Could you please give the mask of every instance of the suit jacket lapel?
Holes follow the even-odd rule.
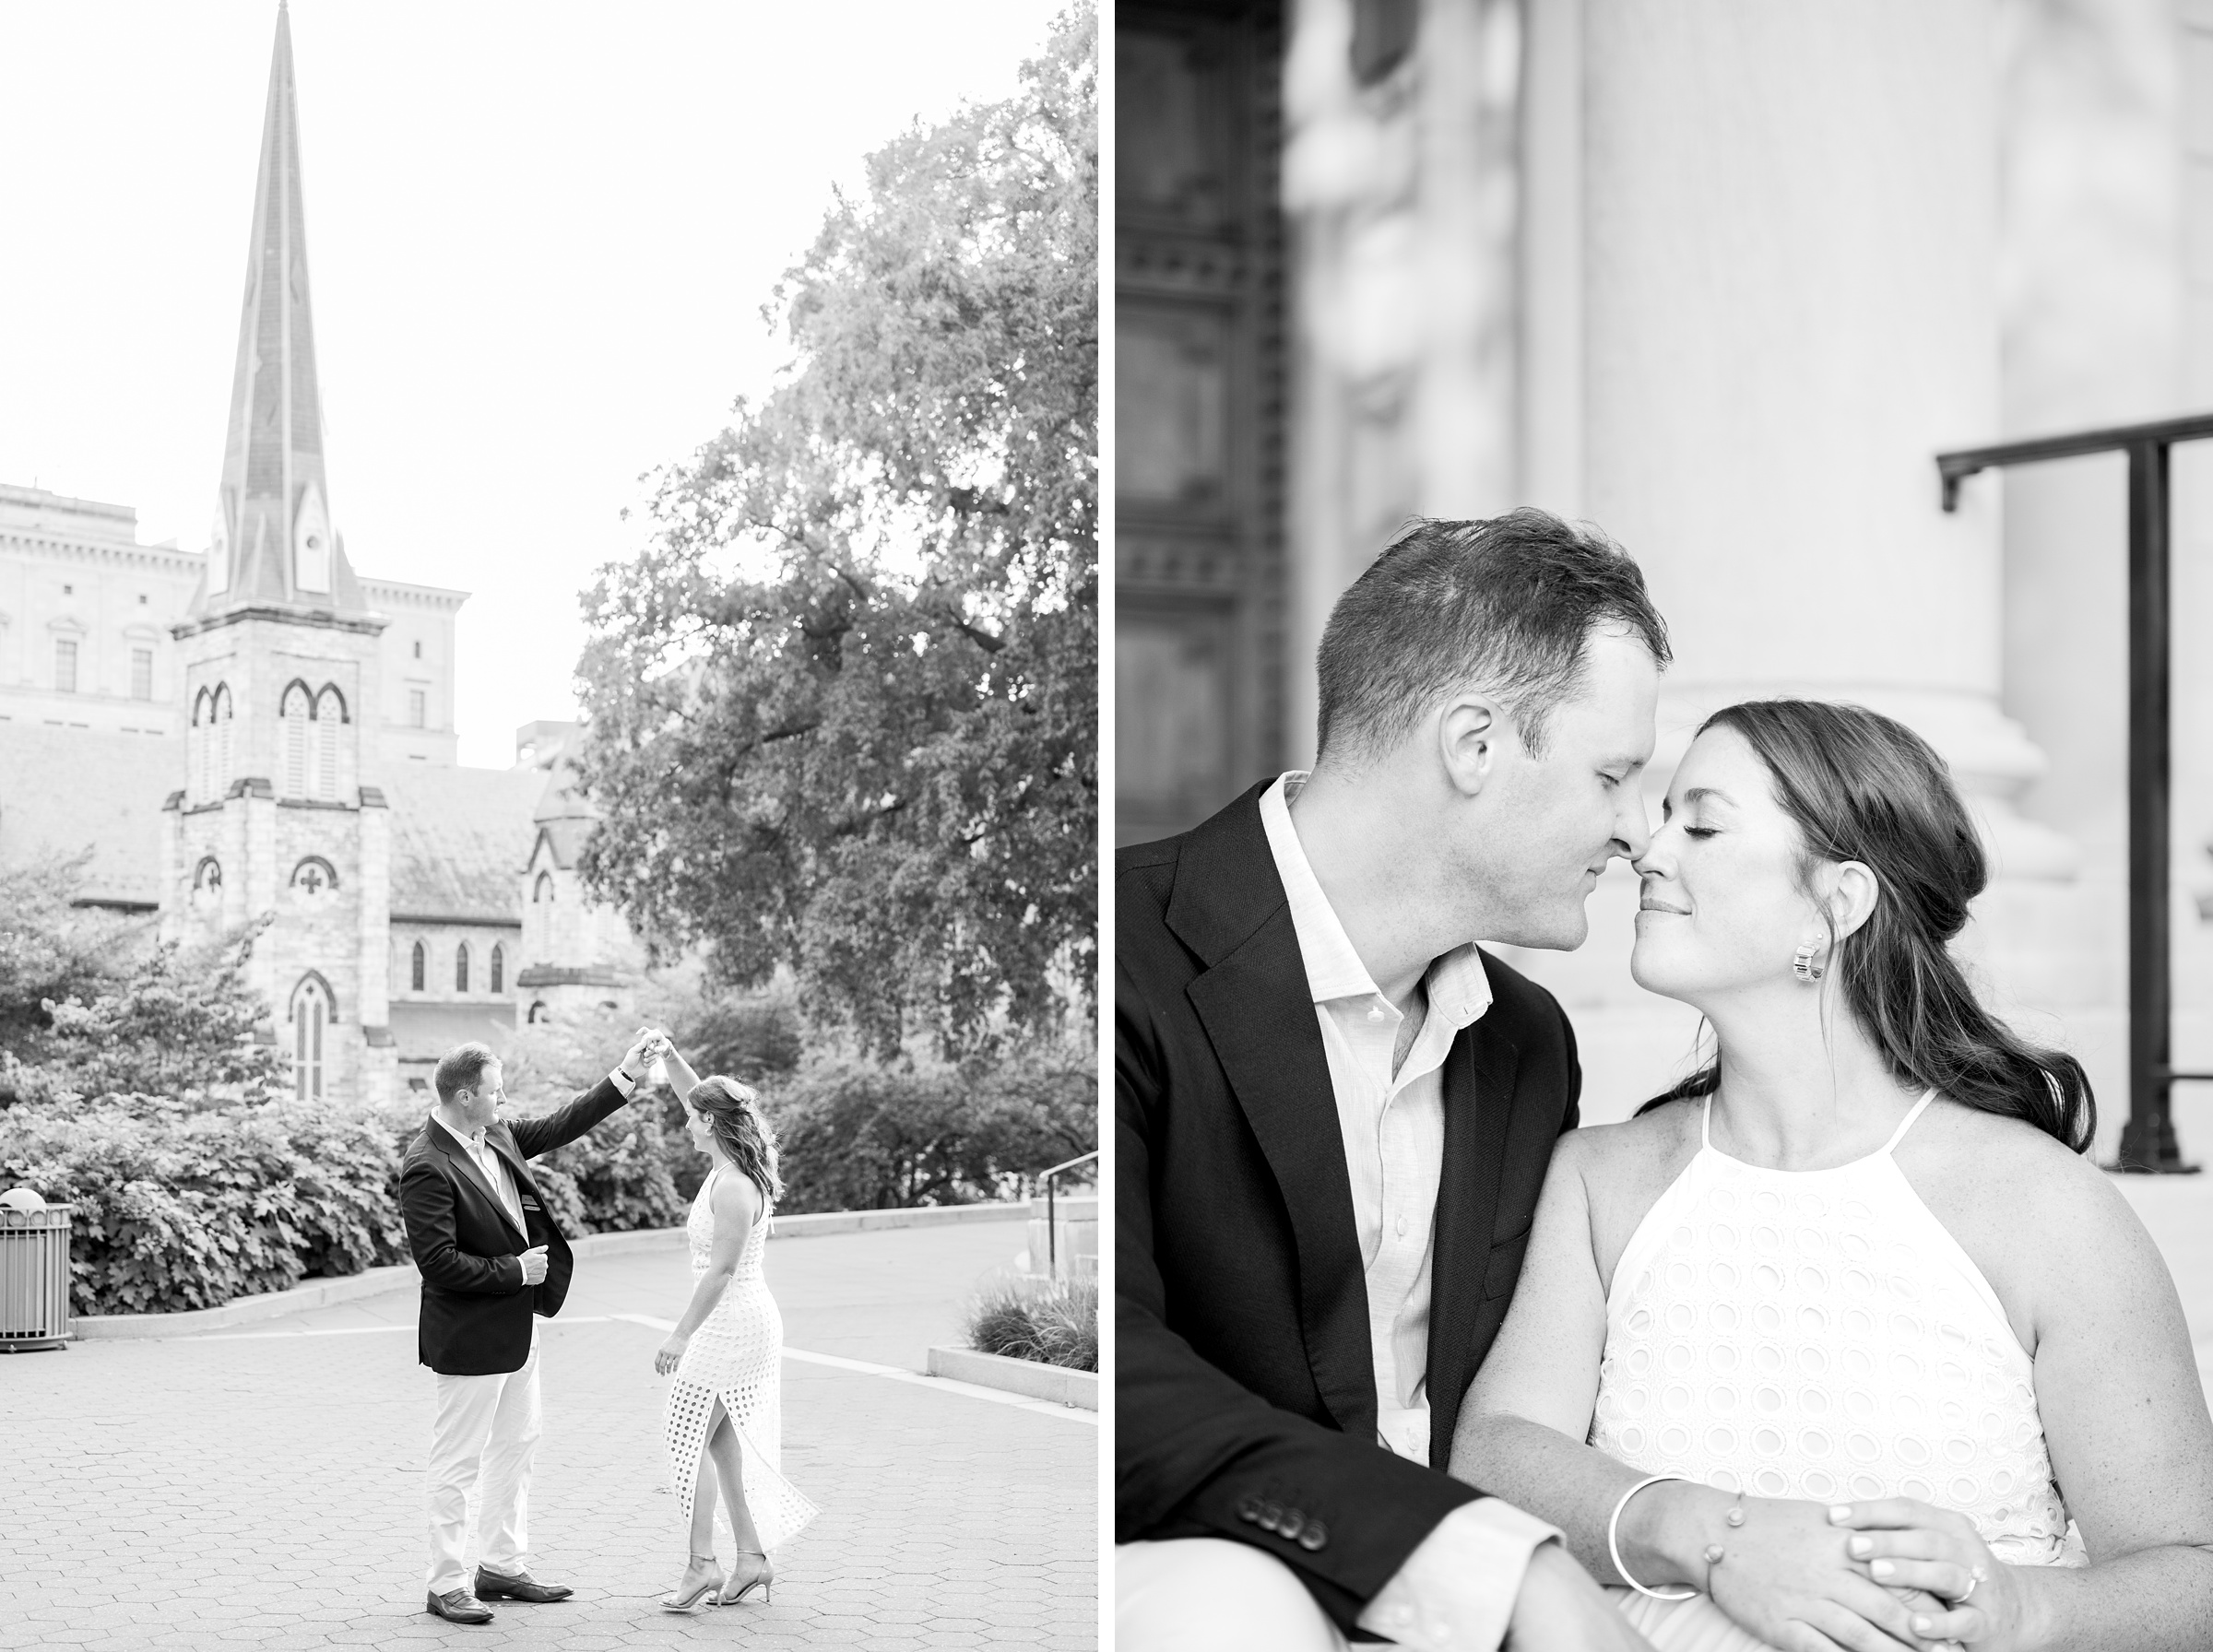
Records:
[[[1519,1051],[1487,1016],[1465,1029],[1449,1052],[1443,1077],[1445,1127],[1442,1171],[1434,1220],[1426,1378],[1434,1413],[1438,1393],[1459,1394],[1472,1378],[1468,1354],[1482,1301],[1515,1097]],[[1451,1440],[1432,1437],[1432,1466],[1442,1467],[1449,1459]]]
[[[509,1129],[503,1126],[495,1126],[486,1131],[486,1139],[501,1158],[515,1179],[518,1191],[535,1198],[539,1197],[533,1179]]]
[[[1193,982],[1187,990],[1284,1199],[1295,1237],[1301,1292],[1301,1326],[1311,1369],[1322,1399],[1343,1431],[1356,1438],[1375,1437],[1377,1408],[1365,1282],[1338,1114],[1325,1052],[1288,905],[1279,903],[1275,911],[1246,942]]]
[[[432,1139],[449,1162],[462,1177],[471,1183],[488,1200],[491,1208],[511,1231],[518,1232],[503,1200],[493,1188],[472,1155],[460,1144],[452,1139],[442,1125],[437,1127],[445,1139]],[[521,1235],[527,1245],[527,1234],[524,1232]]]

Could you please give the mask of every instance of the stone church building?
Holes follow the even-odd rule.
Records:
[[[162,938],[201,943],[273,914],[247,964],[301,1097],[385,1099],[424,1081],[444,1050],[579,1006],[621,1002],[635,950],[619,915],[585,901],[575,858],[592,821],[562,756],[575,725],[540,722],[519,729],[512,769],[458,767],[454,704],[456,616],[468,594],[357,574],[333,525],[314,335],[289,18],[280,10],[264,126],[234,377],[207,550],[139,544],[132,509],[0,485],[0,861],[90,852],[80,903],[158,915]]]

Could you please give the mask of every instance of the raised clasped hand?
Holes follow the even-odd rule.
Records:
[[[1705,1567],[1709,1595],[1733,1621],[1780,1652],[1896,1652],[1931,1647],[1945,1638],[1941,1634],[1918,1634],[1911,1620],[1941,1607],[1903,1576],[1879,1583],[1848,1552],[1848,1533],[1831,1516],[1831,1506],[1806,1501],[1746,1498],[1743,1526],[1721,1528],[1714,1534],[1723,1557]]]
[[[622,1070],[633,1082],[643,1080],[656,1060],[666,1055],[673,1046],[666,1032],[651,1027],[641,1028],[621,1064]]]
[[[536,1286],[544,1280],[548,1270],[548,1251],[546,1246],[540,1245],[525,1250],[519,1257],[526,1286]]]
[[[680,1362],[688,1342],[688,1338],[673,1333],[655,1354],[655,1370],[657,1375],[666,1375],[674,1372]]]
[[[1874,1581],[1888,1588],[1918,1590],[1935,1598],[1911,1613],[1911,1628],[1922,1641],[1939,1646],[1974,1646],[1982,1652],[2002,1652],[2019,1644],[2027,1602],[2018,1572],[1997,1560],[1967,1516],[1900,1497],[1837,1505],[1828,1512],[1833,1526],[1848,1531],[1847,1551]]]

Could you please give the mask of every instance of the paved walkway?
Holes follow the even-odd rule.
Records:
[[[489,1628],[452,1626],[423,1612],[422,1461],[432,1419],[432,1380],[415,1363],[413,1289],[188,1339],[98,1341],[0,1359],[0,1646],[172,1647],[436,1645],[598,1650],[711,1642],[763,1648],[1095,1647],[1098,1417],[917,1375],[929,1342],[953,1340],[959,1301],[978,1280],[1011,1264],[1024,1230],[1012,1222],[799,1238],[772,1243],[766,1266],[787,1321],[784,1468],[823,1513],[779,1555],[775,1601],[674,1617],[655,1606],[680,1569],[685,1547],[666,1482],[653,1352],[688,1299],[689,1275],[678,1248],[584,1259],[562,1317],[543,1323],[545,1427],[530,1503],[536,1571],[578,1589],[571,1602],[536,1607],[502,1602]]]

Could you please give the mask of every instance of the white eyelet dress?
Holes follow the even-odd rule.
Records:
[[[773,1552],[800,1530],[816,1514],[816,1507],[784,1479],[780,1470],[781,1443],[780,1369],[783,1338],[781,1316],[766,1284],[762,1266],[770,1217],[765,1207],[746,1237],[735,1273],[716,1305],[692,1336],[673,1377],[667,1402],[665,1430],[672,1489],[679,1499],[682,1524],[689,1530],[698,1474],[713,1471],[704,1459],[704,1447],[715,1400],[719,1397],[741,1443],[745,1499],[760,1533],[763,1552]],[[692,1273],[695,1282],[710,1267],[715,1228],[709,1198],[719,1165],[711,1173],[692,1205],[686,1226]],[[726,1503],[717,1511],[727,1523],[729,1513]]]
[[[1843,1166],[1806,1173],[1762,1169],[1712,1147],[1708,1100],[1698,1152],[1642,1220],[1617,1265],[1608,1294],[1606,1336],[1590,1443],[1643,1474],[1672,1474],[1746,1495],[1835,1503],[1900,1495],[1968,1514],[1999,1561],[2021,1564],[2087,1564],[2052,1474],[2028,1356],[1982,1272],[1920,1198],[1894,1161],[1894,1149],[1935,1097],[1924,1093],[1880,1151]],[[1663,1652],[1747,1652],[1761,1646],[1702,1595],[1674,1604],[1619,1590],[1622,1611]]]

